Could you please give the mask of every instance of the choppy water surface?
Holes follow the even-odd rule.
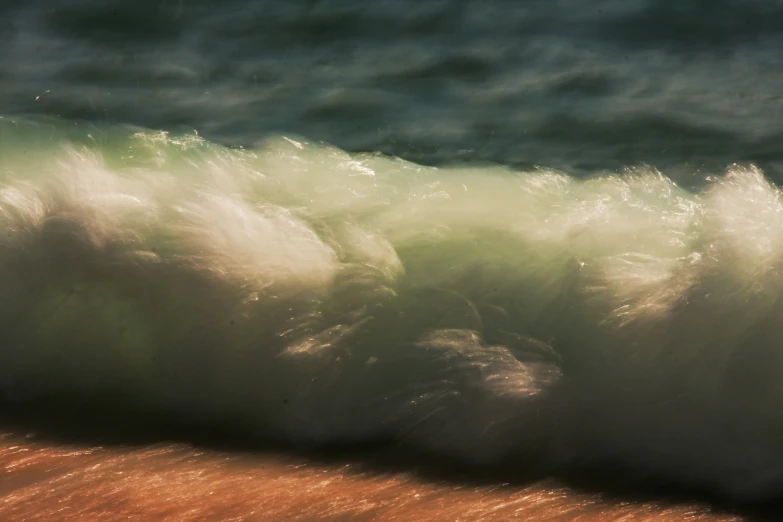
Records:
[[[751,161],[779,165],[783,119],[780,2],[774,0],[669,2],[665,0],[620,2],[467,0],[438,1],[398,0],[362,2],[341,0],[216,2],[177,0],[37,0],[4,4],[0,37],[0,113],[51,113],[67,118],[133,123],[155,129],[194,128],[209,139],[223,143],[249,145],[268,134],[294,133],[352,150],[381,151],[428,164],[474,161],[521,165],[539,164],[580,174],[647,162],[659,168],[678,166],[685,177],[706,166],[719,169],[729,163]]]

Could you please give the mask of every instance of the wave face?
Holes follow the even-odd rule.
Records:
[[[783,300],[783,203],[780,192],[754,167],[733,167],[696,193],[686,192],[657,170],[641,169],[578,180],[545,168],[522,173],[502,168],[433,168],[379,155],[352,155],[324,145],[286,138],[272,139],[256,149],[227,149],[193,135],[0,118],[0,389],[8,402],[110,396],[180,419],[238,423],[248,432],[308,446],[385,439],[473,464],[541,460],[554,467],[618,464],[673,482],[746,498],[776,494],[783,483],[783,378]]]

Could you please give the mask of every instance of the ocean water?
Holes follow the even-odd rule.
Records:
[[[123,410],[133,419],[159,415],[183,426],[219,426],[249,438],[306,450],[377,443],[478,468],[508,467],[544,475],[597,469],[741,500],[774,499],[783,486],[782,350],[783,203],[780,139],[783,135],[781,2],[402,1],[206,2],[136,0],[7,3],[0,7],[0,388],[6,410],[48,407],[94,411],[97,425],[107,410]]]
[[[352,151],[378,151],[425,164],[495,163],[523,167],[542,165],[580,175],[646,163],[688,179],[705,169],[719,171],[733,162],[755,162],[780,169],[782,128],[780,2],[776,0],[649,1],[370,0],[276,0],[223,2],[199,0],[22,0],[2,3],[0,39],[0,113],[47,114],[69,119],[135,124],[157,130],[197,130],[205,138],[221,144],[251,146],[269,135],[294,134]]]

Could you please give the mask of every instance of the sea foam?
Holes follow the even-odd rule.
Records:
[[[671,482],[749,498],[776,494],[783,485],[783,378],[783,335],[780,270],[783,265],[783,208],[780,191],[755,166],[735,166],[708,181],[698,193],[688,192],[651,167],[581,179],[543,168],[523,173],[500,167],[432,168],[374,154],[349,154],[329,146],[277,137],[254,149],[230,149],[190,136],[125,128],[103,128],[5,119],[0,120],[0,372],[0,389],[8,401],[109,397],[181,419],[234,423],[251,433],[308,446],[384,439],[471,463],[488,464],[535,458],[556,468],[614,463]]]

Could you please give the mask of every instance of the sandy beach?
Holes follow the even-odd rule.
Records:
[[[724,521],[761,520],[760,516],[742,516],[711,507],[705,502],[636,500],[568,487],[551,478],[526,485],[498,484],[471,484],[458,480],[424,478],[412,471],[383,471],[355,462],[323,462],[290,455],[211,450],[178,443],[131,445],[92,445],[80,443],[54,443],[34,434],[17,430],[0,435],[0,519],[8,521],[105,521],[128,520],[183,521],[318,521],[501,521],[505,520],[548,521]]]

